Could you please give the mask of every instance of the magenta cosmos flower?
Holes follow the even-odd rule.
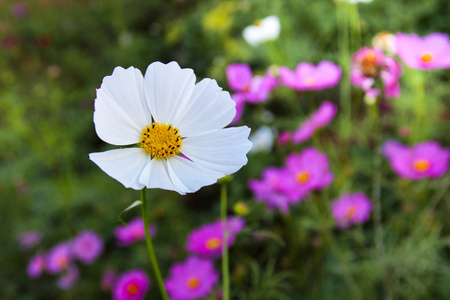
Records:
[[[307,193],[312,190],[320,190],[330,185],[333,179],[333,175],[329,170],[329,163],[326,155],[313,148],[307,148],[299,154],[293,154],[289,155],[286,161],[286,168],[290,174],[291,177],[294,178],[297,184],[297,188],[305,193]]]
[[[203,298],[208,296],[218,280],[219,274],[215,271],[213,263],[209,260],[204,259],[193,256],[191,256],[183,263],[178,263],[173,266],[170,271],[170,277],[165,282],[166,288],[171,300],[191,300]]]
[[[44,270],[45,268],[45,256],[41,254],[36,254],[30,261],[27,268],[27,273],[29,277],[34,278],[39,278]]]
[[[272,75],[270,71],[263,76],[257,76],[253,77],[252,72],[250,68],[247,64],[232,64],[227,67],[226,72],[227,77],[229,85],[233,90],[242,95],[245,100],[250,103],[256,103],[265,101],[268,99],[270,91],[278,85],[278,80]]]
[[[428,177],[435,178],[442,176],[447,172],[450,154],[450,150],[446,148],[442,148],[439,144],[433,141],[430,141],[417,144],[410,148],[403,145],[395,141],[387,141],[383,146],[383,153],[388,159],[391,165],[391,166],[398,175],[406,179],[417,180]]]
[[[57,245],[47,254],[45,263],[47,271],[51,274],[55,274],[60,272],[68,268],[72,260],[71,244],[69,242],[65,242]]]
[[[340,67],[329,61],[322,61],[316,66],[312,64],[304,62],[298,64],[297,68],[293,71],[286,67],[280,67],[278,71],[282,84],[290,88],[302,91],[309,90],[319,90],[333,87],[339,82],[341,75],[341,71]]]
[[[300,143],[308,139],[313,135],[314,131],[326,125],[332,121],[337,112],[337,107],[332,103],[328,101],[324,101],[321,105],[318,110],[313,113],[311,117],[302,124],[292,135],[292,141],[295,143]]]
[[[186,250],[191,253],[200,255],[209,258],[219,258],[222,254],[223,233],[222,222],[223,221],[219,220],[213,223],[207,224],[189,234],[186,246]],[[235,235],[239,233],[245,225],[245,221],[239,217],[229,217],[227,221],[228,240],[226,244],[230,247],[234,243]]]
[[[65,272],[59,279],[57,283],[58,287],[63,290],[66,290],[70,288],[78,281],[79,277],[79,272],[78,268],[74,265],[70,265]]]
[[[410,34],[398,33],[395,37],[396,54],[400,57],[407,66],[414,69],[429,70],[440,68],[450,68],[450,42],[448,36],[442,33],[433,33],[427,36],[421,38],[415,34]]]
[[[137,217],[128,223],[128,227],[126,226],[119,226],[115,228],[114,233],[117,239],[120,246],[127,246],[137,241],[141,240],[145,240],[145,236],[144,225],[142,218]],[[149,225],[149,231],[152,238],[156,232],[155,227]]]
[[[399,78],[402,72],[401,66],[392,56],[386,55],[380,49],[364,47],[353,55],[351,65],[351,81],[353,85],[360,87],[371,97],[376,98],[380,92],[380,90],[374,87],[377,80],[381,79],[384,87],[384,95],[387,97],[397,98],[400,94]]]
[[[249,182],[249,187],[253,192],[257,201],[265,203],[268,209],[271,210],[278,208],[283,213],[288,213],[290,204],[297,203],[306,195],[305,191],[298,189],[297,184],[294,179],[286,169],[282,168],[269,167],[263,171],[261,180],[251,179]]]
[[[138,269],[129,271],[121,275],[116,281],[113,290],[112,294],[114,300],[139,300],[143,299],[148,290],[150,286],[150,282],[145,272]]]
[[[358,223],[362,223],[366,222],[369,218],[372,207],[371,201],[366,197],[364,193],[358,192],[360,193],[349,194],[345,194],[331,203],[332,214],[337,223],[337,226],[342,229],[352,226]]]
[[[35,231],[31,231],[21,232],[18,239],[22,249],[25,250],[29,250],[41,242],[42,236],[41,232],[37,230],[33,230]]]
[[[86,264],[91,264],[100,256],[103,251],[103,242],[101,238],[100,238],[98,234],[92,231],[83,231],[76,236],[72,243],[72,255],[81,261]]]

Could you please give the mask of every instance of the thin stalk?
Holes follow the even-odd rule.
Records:
[[[148,218],[147,205],[146,192],[145,188],[141,190],[142,214],[142,219],[143,217],[145,235],[147,248],[152,266],[155,274],[160,291],[164,300],[169,300],[164,284],[158,264],[156,258],[149,230]]]
[[[222,251],[222,266],[223,288],[223,300],[230,300],[230,292],[229,273],[228,250],[228,239],[227,220],[227,216],[226,212],[227,208],[227,183],[223,182],[221,185],[221,201],[220,206],[222,225],[223,234]]]

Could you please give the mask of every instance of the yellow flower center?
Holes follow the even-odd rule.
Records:
[[[374,52],[373,51],[369,51],[364,57],[361,62],[361,69],[363,73],[365,76],[374,77],[377,75],[377,67],[376,56]]]
[[[348,207],[346,213],[345,212],[345,217],[351,219],[349,218],[353,218],[356,214],[357,211],[355,207],[353,205]]]
[[[418,159],[413,162],[413,167],[415,171],[419,172],[423,172],[427,171],[430,167],[430,162],[428,160],[422,159]]]
[[[196,289],[200,284],[200,280],[196,277],[191,277],[187,280],[186,284],[189,289]]]
[[[298,183],[303,184],[309,181],[310,177],[310,176],[309,172],[305,171],[302,171],[297,174],[296,179]]]
[[[128,283],[126,290],[129,295],[134,295],[139,292],[139,287],[134,283],[130,283],[129,285]]]
[[[257,27],[261,26],[262,20],[257,20],[254,22],[254,26],[259,26]]]
[[[220,247],[222,243],[221,239],[217,238],[211,238],[207,240],[205,246],[208,250],[214,250]]]
[[[307,86],[311,86],[312,85],[316,82],[315,78],[309,77],[305,79],[305,82]]]
[[[425,52],[421,57],[422,62],[427,63],[432,61],[433,59],[433,55],[430,53],[429,52]]]
[[[142,130],[142,134],[140,144],[144,151],[148,152],[148,153],[152,158],[161,159],[161,158],[166,159],[172,156],[179,154],[182,143],[182,138],[180,134],[178,129],[172,126],[172,124],[167,125],[154,122],[150,126],[148,125]]]

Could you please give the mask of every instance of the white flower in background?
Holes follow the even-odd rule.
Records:
[[[260,152],[269,152],[272,148],[275,136],[273,131],[270,127],[266,126],[262,126],[255,132],[251,135],[249,139],[253,143],[253,147],[251,151],[249,151],[253,153]]]
[[[374,1],[372,0],[343,0],[349,3],[354,3],[352,4],[361,3],[368,3]]]
[[[137,146],[90,154],[90,159],[105,172],[128,188],[138,189],[147,188],[158,188],[176,191],[182,194],[196,191],[202,187],[216,182],[219,178],[237,171],[248,162],[246,155],[253,145],[248,139],[250,129],[246,126],[231,128],[225,128],[233,119],[236,113],[235,104],[228,92],[223,91],[214,80],[206,78],[195,85],[196,78],[192,69],[183,69],[175,62],[165,64],[154,62],[148,66],[145,76],[137,69],[133,67],[126,69],[116,67],[111,76],[106,76],[97,92],[95,103],[94,121],[97,134],[105,142],[119,146],[133,145]]]
[[[395,37],[394,35],[387,31],[382,31],[378,33],[377,33],[372,40],[372,45],[376,48],[383,50],[387,53],[394,54],[395,52]]]
[[[277,39],[279,35],[280,31],[280,22],[278,16],[270,16],[260,20],[256,21],[253,25],[246,27],[243,32],[243,36],[247,43],[252,46],[256,46],[266,41],[273,40]]]

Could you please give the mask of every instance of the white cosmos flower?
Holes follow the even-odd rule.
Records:
[[[248,140],[250,129],[246,126],[231,128],[225,128],[233,119],[236,113],[235,104],[228,92],[223,91],[214,80],[206,78],[195,85],[196,78],[192,69],[183,69],[175,62],[165,64],[154,62],[148,66],[144,77],[138,69],[131,67],[125,69],[116,66],[111,76],[106,76],[97,92],[94,116],[95,129],[99,137],[107,143],[119,146],[133,145],[137,146],[90,154],[90,159],[105,172],[128,188],[138,189],[147,188],[158,188],[176,191],[182,194],[196,191],[204,186],[213,184],[221,177],[235,172],[248,162],[246,155],[252,147],[252,143]]]
[[[258,130],[251,135],[249,139],[253,143],[253,147],[251,151],[250,150],[251,153],[262,152],[268,152],[272,149],[274,138],[274,134],[273,129],[267,126],[261,126]]]
[[[252,25],[245,28],[243,32],[243,36],[246,41],[252,46],[256,46],[266,41],[273,40],[277,39],[279,35],[280,31],[280,22],[278,17],[273,15],[257,21]]]

